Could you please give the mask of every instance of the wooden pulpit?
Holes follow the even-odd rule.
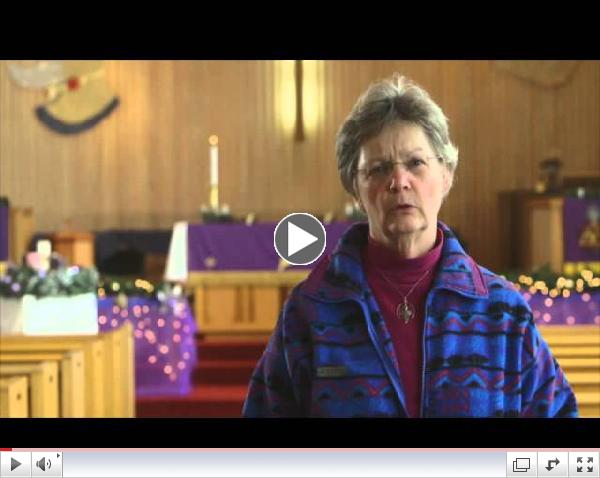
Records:
[[[69,264],[87,267],[93,267],[95,263],[94,258],[94,234],[87,232],[57,232],[52,237],[54,251],[61,255],[67,260]]]

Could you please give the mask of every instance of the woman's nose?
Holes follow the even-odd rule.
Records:
[[[390,191],[397,191],[403,189],[410,189],[410,174],[402,165],[396,164],[392,172],[390,180]]]

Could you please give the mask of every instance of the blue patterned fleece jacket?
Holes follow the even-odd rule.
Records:
[[[275,329],[252,377],[243,412],[245,417],[406,417],[404,394],[397,361],[390,335],[366,279],[361,262],[361,250],[368,241],[368,224],[358,223],[348,229],[330,256],[320,261],[307,279],[295,287],[282,310]],[[421,417],[576,417],[578,413],[574,394],[561,369],[535,326],[529,306],[512,284],[475,263],[465,252],[450,229],[440,222],[444,235],[443,250],[434,281],[426,300],[423,346]]]

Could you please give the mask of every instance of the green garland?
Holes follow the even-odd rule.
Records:
[[[559,274],[553,271],[549,264],[547,264],[529,274],[521,271],[511,271],[502,275],[507,279],[517,285],[522,289],[528,289],[532,287],[541,292],[547,295],[548,291],[553,290],[560,293],[563,289],[570,290],[575,290],[578,292],[587,292],[600,291],[600,279],[590,271],[583,271],[579,274],[575,275]]]
[[[0,280],[0,297],[20,299],[25,295],[32,295],[37,298],[69,296],[91,293],[101,296],[132,296],[158,299],[161,303],[170,297],[182,295],[183,291],[180,285],[162,282],[157,285],[140,278],[130,278],[100,277],[95,268],[66,267],[57,263],[49,271],[40,271],[29,266],[11,266]]]
[[[66,267],[51,268],[47,271],[39,271],[29,266],[11,266],[0,280],[0,297],[15,298],[20,298],[26,295],[32,295],[38,298],[61,296],[71,296],[89,293],[96,293],[99,278],[98,273],[94,268]]]
[[[170,297],[181,295],[182,291],[181,286],[163,282],[156,284],[140,278],[121,278],[105,276],[101,278],[98,287],[98,294],[100,297],[111,296],[141,297],[155,299],[163,301]]]

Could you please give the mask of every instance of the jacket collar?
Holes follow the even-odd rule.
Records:
[[[365,295],[369,295],[369,288],[363,266],[361,255],[362,248],[367,245],[369,231],[367,223],[355,223],[343,234],[328,260],[320,264],[311,274],[305,283],[304,292],[321,300],[334,301],[349,299],[359,300]],[[450,228],[439,220],[438,225],[444,235],[444,241],[439,265],[431,289],[442,288],[472,298],[488,297],[488,291],[480,269],[472,258],[468,256]]]

